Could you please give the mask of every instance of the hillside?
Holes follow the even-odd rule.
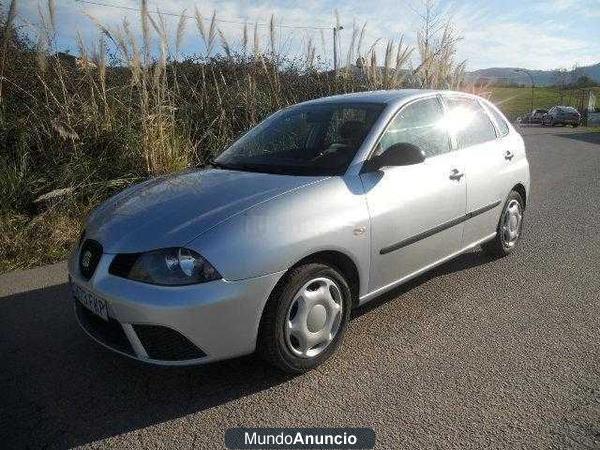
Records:
[[[511,81],[521,84],[530,85],[530,80],[526,74],[516,72],[516,67],[494,67],[467,72],[466,77],[468,81],[472,81],[483,80],[491,82],[507,82]],[[600,83],[600,63],[594,65],[581,67],[566,72],[566,80],[575,81],[579,76],[586,75],[596,82]],[[556,83],[556,70],[528,70],[531,74],[537,86],[548,86]]]

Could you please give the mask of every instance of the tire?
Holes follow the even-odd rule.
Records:
[[[292,269],[276,287],[268,300],[264,310],[258,335],[257,350],[263,359],[286,372],[296,374],[307,372],[325,362],[339,347],[348,324],[352,305],[351,292],[347,282],[336,268],[320,263],[310,263]],[[314,345],[312,340],[324,339]],[[335,304],[339,305],[339,310],[335,310]],[[301,292],[310,295],[301,296]]]
[[[498,223],[496,235],[494,239],[482,245],[482,249],[489,255],[495,258],[500,258],[508,255],[513,252],[522,235],[522,230],[525,207],[524,202],[520,194],[513,190],[509,195],[504,206]],[[519,217],[514,215],[514,206],[518,206]],[[509,216],[515,216],[514,219]],[[505,227],[509,228],[507,231]],[[515,219],[517,222],[515,225]]]
[[[574,128],[576,128],[580,125],[578,124],[572,124],[573,129]]]

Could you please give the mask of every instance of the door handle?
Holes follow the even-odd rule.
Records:
[[[508,151],[507,150],[504,156],[505,159],[511,161],[514,156],[514,154],[512,152]]]
[[[455,180],[459,181],[464,175],[465,174],[461,172],[457,169],[453,169],[449,177],[451,180]]]

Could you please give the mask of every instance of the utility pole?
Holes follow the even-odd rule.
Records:
[[[534,89],[535,87],[534,80],[531,74],[528,70],[524,69],[516,69],[513,71],[520,73],[524,73],[528,75],[530,79],[531,83],[531,107],[530,111],[533,111],[534,105]]]
[[[342,27],[344,26],[337,25],[333,27],[333,54],[334,72],[337,73],[338,63],[337,58],[338,60],[337,33],[344,28]]]

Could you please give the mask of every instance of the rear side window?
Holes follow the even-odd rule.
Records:
[[[448,117],[447,121],[449,129],[455,134],[457,142],[459,148],[464,148],[490,141],[496,139],[496,133],[493,125],[489,117],[478,102],[474,100],[466,98],[452,98],[447,98],[448,110]]]
[[[507,123],[505,118],[494,108],[490,107],[486,107],[486,108],[492,116],[497,126],[499,134],[499,138],[508,135],[509,131],[509,127]],[[543,110],[537,110],[538,113],[543,113]]]
[[[450,151],[449,138],[443,122],[444,117],[441,105],[437,98],[432,98],[417,101],[402,108],[389,125],[378,144],[375,154],[381,154],[388,148],[395,144],[406,143],[415,145],[423,151],[426,157],[432,157]]]

